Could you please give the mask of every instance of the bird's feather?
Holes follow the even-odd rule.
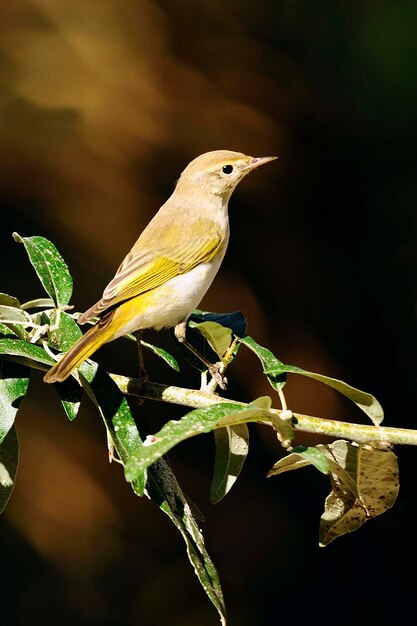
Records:
[[[199,264],[209,262],[217,253],[228,237],[221,233],[216,225],[208,222],[207,227],[201,229],[200,238],[188,237],[186,232],[182,232],[182,243],[176,242],[175,246],[165,247],[139,255],[134,247],[121,266],[113,279],[106,288],[101,299],[80,317],[78,321],[82,324],[94,317],[99,316],[116,305],[156,288],[178,275],[187,273]]]

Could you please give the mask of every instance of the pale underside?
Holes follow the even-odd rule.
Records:
[[[114,323],[117,324],[119,318],[128,320],[113,334],[113,339],[140,329],[152,328],[158,330],[167,327],[172,327],[187,319],[193,310],[198,306],[211,284],[218,270],[224,255],[224,252],[210,262],[201,264],[188,272],[174,277],[156,289],[125,302],[115,310]]]

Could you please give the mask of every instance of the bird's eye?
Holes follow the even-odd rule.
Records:
[[[231,174],[233,171],[233,166],[229,164],[228,165],[224,165],[222,168],[223,173],[227,174]]]

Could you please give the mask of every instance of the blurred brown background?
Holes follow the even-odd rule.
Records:
[[[22,247],[12,241],[11,232],[50,237],[67,261],[75,279],[74,304],[81,311],[94,302],[137,236],[171,191],[178,174],[193,157],[207,150],[226,148],[260,156],[278,153],[280,160],[252,175],[240,186],[231,201],[231,241],[225,264],[201,307],[216,311],[244,310],[249,322],[249,333],[287,362],[339,377],[375,394],[385,407],[389,425],[417,428],[416,359],[416,201],[415,162],[417,87],[416,3],[409,1],[352,2],[279,0],[122,0],[13,0],[0,7],[0,112],[1,290],[25,300],[43,294]],[[16,489],[0,527],[1,624],[115,626],[217,624],[217,617],[188,564],[181,538],[154,504],[134,497],[118,466],[108,464],[105,437],[101,422],[87,399],[75,423],[68,423],[52,390],[36,374],[17,421],[21,442],[21,464]],[[207,503],[214,444],[206,435],[181,446],[169,456],[185,490],[204,511],[206,544],[220,570],[232,626],[270,626],[291,615],[294,622],[332,613],[339,621],[393,619],[411,610],[417,563],[415,470],[417,450],[398,449],[403,486],[395,509],[323,550],[317,547],[318,522],[328,485],[313,469],[266,480],[265,473],[281,453],[270,431],[253,428],[250,455],[240,480],[225,500],[214,507]],[[362,416],[338,396],[312,382],[296,379],[287,384],[290,408],[314,415],[361,420]],[[230,395],[247,401],[270,391],[256,360],[242,352],[229,372]],[[137,354],[131,344],[120,342],[102,348],[97,358],[110,370],[135,375]],[[151,380],[198,386],[198,375],[184,364],[182,378],[146,354]],[[147,402],[137,411],[157,426],[184,411]],[[147,337],[175,352],[169,332]]]

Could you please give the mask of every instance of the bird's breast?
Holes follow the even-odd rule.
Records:
[[[200,264],[188,272],[175,276],[156,288],[122,304],[116,311],[115,315],[122,316],[126,320],[115,337],[141,329],[152,328],[159,330],[163,328],[174,326],[188,317],[201,301],[211,284],[222,262],[226,250],[226,246],[209,262]]]

